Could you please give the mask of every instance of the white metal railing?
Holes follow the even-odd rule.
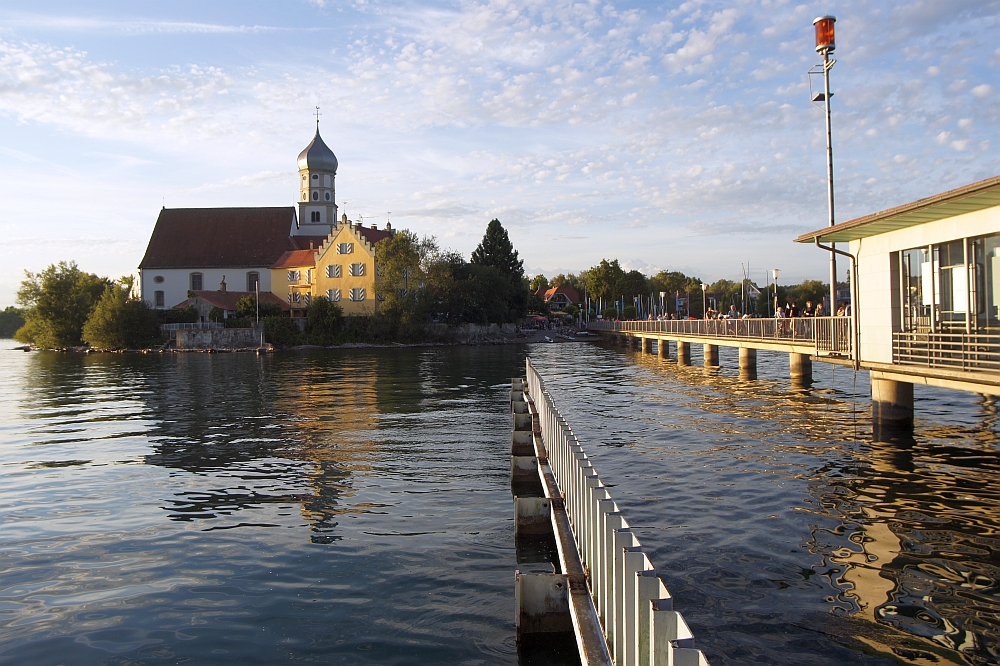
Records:
[[[222,322],[192,322],[188,323],[176,323],[160,324],[161,331],[190,330],[205,330],[224,329],[226,325]]]
[[[637,333],[659,333],[711,338],[729,338],[782,343],[811,345],[816,348],[817,354],[839,354],[850,355],[852,347],[852,319],[848,317],[803,317],[786,319],[767,318],[749,319],[671,320],[609,321],[590,322],[587,329]]]
[[[702,653],[694,648],[694,637],[680,613],[673,610],[672,597],[599,477],[572,430],[556,408],[538,372],[527,358],[526,363],[527,391],[539,415],[539,424],[549,463],[563,496],[578,551],[589,572],[590,589],[612,658],[617,666],[708,666],[708,662]]]
[[[997,372],[1000,368],[1000,335],[992,334],[940,333],[893,333],[893,362],[899,364],[918,365],[927,367],[967,371],[978,371]]]

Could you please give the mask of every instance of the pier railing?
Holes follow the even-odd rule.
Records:
[[[786,319],[767,318],[751,319],[671,320],[607,321],[590,322],[587,329],[632,333],[654,333],[720,339],[729,338],[753,341],[814,345],[817,354],[833,354],[850,355],[852,347],[851,317],[802,317]]]
[[[605,487],[573,431],[557,409],[540,375],[528,359],[526,363],[527,392],[532,404],[531,415],[537,414],[537,429],[544,444],[547,460],[560,490],[580,559],[586,565],[589,587],[611,657],[617,666],[707,666],[708,662],[700,651],[694,649],[694,637],[680,613],[674,610],[672,597],[637,538]]]
[[[937,333],[893,333],[893,363],[918,365],[926,367],[967,371],[982,371],[995,372],[1000,371],[1000,335],[993,334]]]

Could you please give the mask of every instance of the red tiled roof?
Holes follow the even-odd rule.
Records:
[[[559,287],[557,288],[550,288],[539,294],[545,302],[547,302],[558,293],[565,294],[568,298],[570,303],[576,304],[581,302],[578,292],[573,287]]]
[[[390,230],[380,230],[359,225],[356,225],[355,228],[367,242],[373,246],[379,241],[392,236],[393,232]]]
[[[281,256],[270,268],[276,269],[280,268],[301,267],[308,267],[315,266],[315,250],[302,250],[286,251]]]
[[[159,268],[260,267],[269,266],[284,253],[289,244],[289,235],[295,214],[295,207],[261,207],[257,208],[211,208],[161,209],[144,257],[138,267],[142,269]]]
[[[191,294],[204,300],[212,305],[224,310],[235,310],[237,301],[244,296],[255,297],[255,292],[213,291],[192,291]],[[283,310],[290,310],[287,303],[270,292],[260,292],[259,297],[261,302],[270,302],[279,304]]]

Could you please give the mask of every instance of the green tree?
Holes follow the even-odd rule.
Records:
[[[637,309],[632,305],[627,305],[622,308],[622,313],[623,319],[628,320],[634,320],[637,316]]]
[[[516,276],[518,280],[523,277],[523,261],[518,258],[518,252],[514,249],[507,232],[500,223],[498,219],[492,219],[488,225],[483,239],[471,255],[471,264],[495,267],[503,273],[512,276]]]
[[[15,332],[25,324],[25,320],[21,314],[20,310],[13,306],[9,306],[0,313],[0,338],[12,338]]]
[[[251,322],[255,321],[258,315],[257,304],[257,299],[255,295],[246,295],[238,299],[235,305],[235,312],[237,317],[251,320]],[[269,300],[261,300],[259,306],[259,318],[262,320],[267,317],[276,316],[281,316],[282,310],[280,305],[268,299]]]
[[[601,298],[608,300],[621,295],[614,293],[615,286],[625,273],[616,258],[610,262],[603,258],[600,263],[587,271],[586,288],[592,298]]]
[[[81,345],[83,327],[92,310],[110,284],[109,280],[81,271],[74,262],[61,262],[49,266],[40,273],[25,272],[26,279],[22,281],[16,301],[25,308],[23,314],[26,323],[15,333],[15,339],[45,348],[58,348]]]
[[[639,295],[644,296],[650,293],[649,285],[644,275],[640,272],[636,270],[631,270],[620,277],[614,286],[612,296],[624,296],[628,298]]]
[[[509,239],[507,232],[495,218],[489,224],[482,241],[473,252],[471,261],[464,270],[465,288],[462,292],[472,301],[466,304],[482,310],[478,313],[466,308],[466,321],[482,321],[494,323],[508,323],[518,321],[526,315],[528,306],[528,291],[523,283],[523,264]],[[500,298],[503,302],[491,302]]]
[[[267,341],[275,345],[282,346],[292,346],[302,343],[302,334],[296,322],[289,317],[279,316],[272,316],[263,320],[265,333]]]
[[[159,342],[160,334],[157,316],[145,301],[133,296],[134,278],[130,276],[109,284],[93,309],[82,329],[82,339],[95,348],[114,350],[144,348]]]
[[[539,289],[546,290],[551,287],[549,281],[544,274],[540,274],[531,279],[529,290],[533,293],[537,292]]]
[[[307,310],[306,335],[307,339],[310,344],[329,346],[336,343],[342,327],[343,311],[341,307],[324,296],[314,298]]]

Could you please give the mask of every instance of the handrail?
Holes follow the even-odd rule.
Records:
[[[712,338],[734,339],[784,344],[814,346],[816,355],[829,354],[842,354],[854,358],[854,347],[852,333],[852,319],[848,317],[800,317],[787,319],[769,318],[743,319],[678,320],[597,321],[588,323],[588,329],[628,333],[653,333]]]
[[[527,392],[538,414],[540,430],[552,471],[563,497],[578,552],[589,573],[590,588],[612,658],[617,666],[656,666],[671,664],[678,666],[708,666],[708,662],[702,653],[694,648],[694,638],[680,613],[674,611],[672,597],[584,452],[577,437],[556,407],[540,375],[526,358]]]

